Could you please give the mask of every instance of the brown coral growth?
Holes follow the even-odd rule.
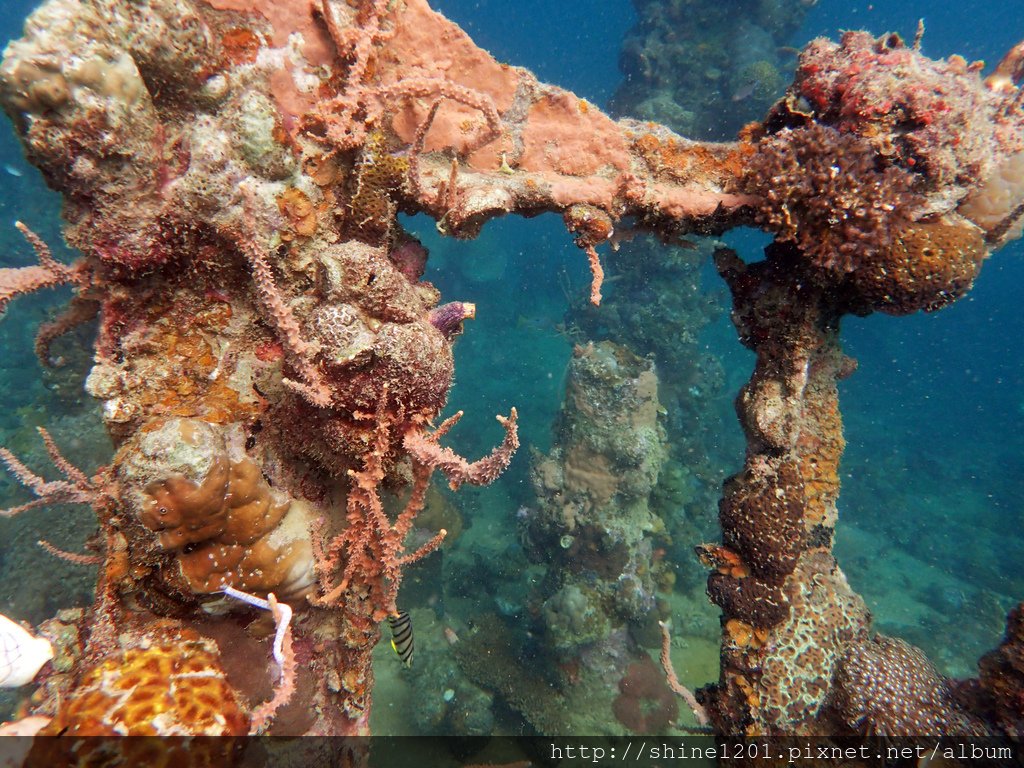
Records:
[[[985,655],[979,663],[980,683],[989,699],[994,718],[999,727],[1017,746],[1019,756],[1024,748],[1024,602],[1016,606],[1009,614],[1004,638],[999,647]]]
[[[795,243],[812,263],[839,276],[857,269],[862,258],[878,250],[889,250],[892,246],[892,236],[922,203],[922,198],[914,192],[914,177],[904,169],[885,164],[868,142],[825,125],[812,123],[798,128],[787,128],[759,142],[755,156],[749,158],[744,183],[746,191],[759,196],[758,222],[781,240]]]
[[[920,650],[900,639],[877,635],[872,639],[853,645],[841,662],[837,673],[834,705],[847,725],[854,730],[886,737],[906,737],[939,736],[950,738],[979,737],[991,735],[986,726],[962,709],[955,699],[949,684],[936,670]]]
[[[898,315],[911,313],[919,310],[935,311],[953,302],[969,291],[988,253],[983,231],[963,219],[952,223],[941,220],[926,220],[907,225],[903,230],[894,232],[893,240],[885,246],[863,255],[852,278],[859,294],[871,308]]]
[[[740,554],[756,575],[769,581],[779,581],[791,572],[803,547],[804,490],[795,461],[783,464],[775,475],[760,481],[748,479],[745,483],[735,480],[727,482],[719,509],[724,545]]]
[[[662,732],[677,720],[679,713],[677,700],[661,672],[653,660],[646,656],[630,665],[619,682],[619,696],[613,701],[612,708],[616,719],[634,733],[653,734]]]

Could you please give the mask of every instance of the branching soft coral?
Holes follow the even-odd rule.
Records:
[[[407,433],[403,441],[404,449],[418,461],[430,467],[438,469],[447,477],[451,488],[455,490],[464,483],[475,485],[486,485],[495,480],[507,467],[519,445],[516,408],[512,408],[509,417],[496,416],[507,432],[504,441],[487,456],[474,462],[469,462],[450,449],[439,445],[438,441],[464,414],[460,411],[445,421],[432,434],[417,428]]]
[[[285,297],[276,284],[271,267],[262,248],[253,234],[257,230],[251,208],[254,204],[252,193],[244,192],[245,200],[243,219],[249,234],[237,238],[239,247],[249,262],[254,286],[264,309],[281,340],[290,362],[300,374],[301,382],[285,378],[283,382],[314,405],[323,408],[329,406],[331,401],[330,391],[312,358],[316,351],[316,347],[302,337],[299,325]]]
[[[313,601],[321,605],[335,605],[356,582],[368,591],[378,621],[396,611],[396,598],[404,567],[428,555],[439,547],[447,533],[444,529],[414,552],[405,553],[404,542],[423,506],[432,471],[438,468],[448,477],[453,489],[465,481],[480,486],[492,482],[508,465],[519,444],[514,407],[508,417],[497,417],[506,430],[505,441],[486,457],[471,463],[447,448],[440,447],[436,441],[450,429],[461,416],[461,412],[450,418],[429,434],[417,427],[407,432],[402,445],[413,459],[413,481],[410,497],[392,524],[384,509],[379,490],[386,474],[388,453],[397,419],[388,415],[384,398],[373,418],[375,422],[374,442],[364,456],[362,469],[350,471],[351,484],[347,504],[347,527],[326,544],[323,540],[323,522],[314,538],[314,549],[321,592]],[[331,582],[340,567],[341,573],[336,585]]]
[[[17,296],[31,293],[44,288],[54,287],[64,284],[70,284],[80,289],[84,288],[90,283],[90,271],[84,260],[68,266],[57,261],[44,241],[19,220],[15,225],[33,247],[38,257],[38,265],[16,268],[0,268],[0,315],[4,310],[8,302]]]
[[[29,502],[0,511],[0,516],[11,517],[34,508],[57,504],[84,504],[95,506],[102,503],[106,497],[103,488],[101,476],[90,478],[69,462],[60,452],[52,438],[43,427],[37,428],[53,464],[64,476],[65,480],[47,481],[33,472],[6,448],[0,448],[0,460],[22,485],[31,490],[37,498]]]

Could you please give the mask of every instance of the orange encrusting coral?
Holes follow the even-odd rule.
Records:
[[[518,159],[519,167],[528,172],[540,172],[551,171],[563,175],[584,177],[601,173],[622,173],[630,168],[630,159],[626,142],[617,125],[598,110],[579,110],[579,99],[565,91],[547,95],[532,103],[526,117],[526,128],[522,136],[523,150]]]
[[[294,187],[290,187],[280,194],[277,199],[278,209],[288,222],[294,236],[309,237],[316,233],[318,224],[316,207],[307,195],[301,190]]]
[[[749,567],[745,564],[740,556],[726,547],[718,544],[702,544],[695,548],[701,563],[706,567],[714,569],[719,573],[739,579],[750,575]]]
[[[809,534],[816,526],[833,527],[837,521],[835,504],[840,492],[839,464],[846,443],[842,431],[842,421],[838,406],[838,398],[834,383],[816,377],[808,382],[809,395],[805,402],[806,421],[795,444],[795,453],[799,459],[797,465],[802,480],[804,500],[803,526]]]
[[[171,417],[199,417],[206,421],[224,424],[253,418],[261,412],[259,397],[251,388],[242,389],[244,381],[232,382],[234,356],[230,354],[230,342],[215,349],[211,342],[227,335],[229,326],[242,328],[242,319],[233,316],[240,308],[225,302],[226,295],[216,288],[203,289],[202,282],[190,287],[182,285],[162,298],[137,290],[133,292],[115,292],[106,311],[109,316],[119,315],[117,351],[126,361],[115,366],[112,353],[105,362],[104,375],[96,375],[89,383],[91,393],[106,398],[117,397],[127,408],[114,418],[122,423],[134,423],[141,415]]]
[[[156,635],[139,639],[136,645],[99,663],[82,675],[73,698],[67,700],[41,735],[92,736],[119,735],[144,736],[241,736],[248,733],[248,721],[222,669],[216,644],[188,630],[177,630],[168,636]]]
[[[739,648],[749,648],[754,651],[762,648],[767,642],[770,635],[768,630],[756,628],[751,625],[736,619],[729,619],[725,625],[725,631],[733,643]]]
[[[250,29],[243,27],[235,27],[225,31],[221,38],[221,45],[227,58],[232,65],[252,63],[255,59],[261,46],[260,38]]]
[[[757,151],[749,143],[740,143],[726,147],[721,151],[662,132],[628,133],[632,149],[638,153],[651,173],[657,178],[685,183],[697,178],[720,176],[723,182],[739,177],[743,170],[743,162]]]

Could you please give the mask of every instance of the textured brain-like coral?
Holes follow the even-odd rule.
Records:
[[[709,575],[707,591],[712,602],[721,607],[726,615],[738,618],[754,627],[767,629],[783,621],[789,616],[790,610],[787,598],[780,586],[766,582],[754,576],[738,576],[717,572]]]
[[[772,637],[773,651],[763,663],[761,678],[764,694],[760,702],[762,718],[771,729],[790,732],[816,715],[825,702],[833,672],[849,645],[863,638],[870,618],[862,599],[854,593],[828,552],[812,551],[802,557],[789,585],[791,612],[786,622],[774,630]]]
[[[958,299],[970,289],[988,253],[982,230],[966,222],[950,223],[940,220],[915,222],[896,233],[888,248],[863,254],[857,269],[851,279],[861,297],[873,308],[895,314],[904,314],[919,310],[934,311]]]
[[[263,593],[271,591],[286,599],[305,595],[314,585],[311,547],[309,541],[310,510],[302,503],[273,490],[262,476],[258,465],[241,450],[239,432],[193,419],[170,419],[138,434],[119,451],[117,473],[136,520],[124,526],[137,560],[157,566],[152,572],[165,587],[182,594],[206,594],[218,592],[225,586]],[[171,557],[178,567],[163,567],[162,561]]]
[[[436,414],[444,405],[454,372],[452,349],[446,334],[431,323],[431,311],[436,305],[440,294],[428,283],[413,283],[389,258],[386,250],[354,241],[326,249],[318,258],[318,286],[324,301],[306,317],[306,327],[312,340],[318,344],[320,358],[329,368],[335,405],[346,410],[374,411],[387,388],[388,398],[403,405],[407,414]]]
[[[169,633],[143,637],[130,647],[102,661],[84,673],[73,697],[64,703],[44,733],[74,736],[131,735],[136,736],[221,736],[244,735],[248,732],[248,720],[222,670],[217,644],[188,630],[179,630]]]
[[[749,162],[746,181],[748,190],[763,197],[758,220],[782,240],[795,242],[817,266],[842,274],[852,271],[863,254],[891,247],[893,232],[905,225],[913,209],[921,205],[923,199],[913,192],[914,176],[904,169],[880,163],[876,152],[866,140],[825,125],[812,123],[796,128],[786,128],[759,143],[758,152]]]
[[[911,737],[928,735],[949,737],[982,736],[989,735],[985,725],[961,709],[954,697],[948,681],[940,675],[920,650],[900,639],[877,635],[871,639],[852,645],[838,667],[833,702],[847,726],[859,732],[869,732],[885,737]]]
[[[920,176],[891,163],[864,138],[813,122],[799,128],[786,128],[758,143],[758,153],[750,160],[746,177],[747,189],[761,197],[758,220],[781,240],[794,243],[809,262],[836,280],[847,278],[864,308],[900,314],[941,308],[970,289],[988,251],[982,229],[959,216],[916,219],[929,209],[927,198],[916,189],[924,185]]]

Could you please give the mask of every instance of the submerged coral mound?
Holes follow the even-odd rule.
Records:
[[[637,733],[648,734],[661,732],[676,721],[679,713],[678,705],[675,695],[669,688],[661,671],[649,657],[631,664],[619,683],[619,695],[613,703],[613,709],[616,719],[632,731]]]
[[[941,677],[921,651],[902,640],[880,635],[852,646],[840,663],[836,676],[835,705],[849,728],[888,737],[938,736],[952,738],[983,737],[991,734],[982,722],[963,711],[956,701],[949,683]]]
[[[824,39],[815,40],[801,53],[794,83],[755,133],[758,150],[749,163],[743,187],[763,199],[758,206],[758,221],[781,240],[795,243],[816,267],[848,278],[867,309],[900,314],[941,308],[969,290],[992,243],[1003,242],[1021,214],[1024,191],[1018,180],[1010,181],[1022,143],[1006,93],[981,80],[958,55],[944,61],[929,60],[894,34],[877,39],[864,32],[847,32],[838,44]]]

